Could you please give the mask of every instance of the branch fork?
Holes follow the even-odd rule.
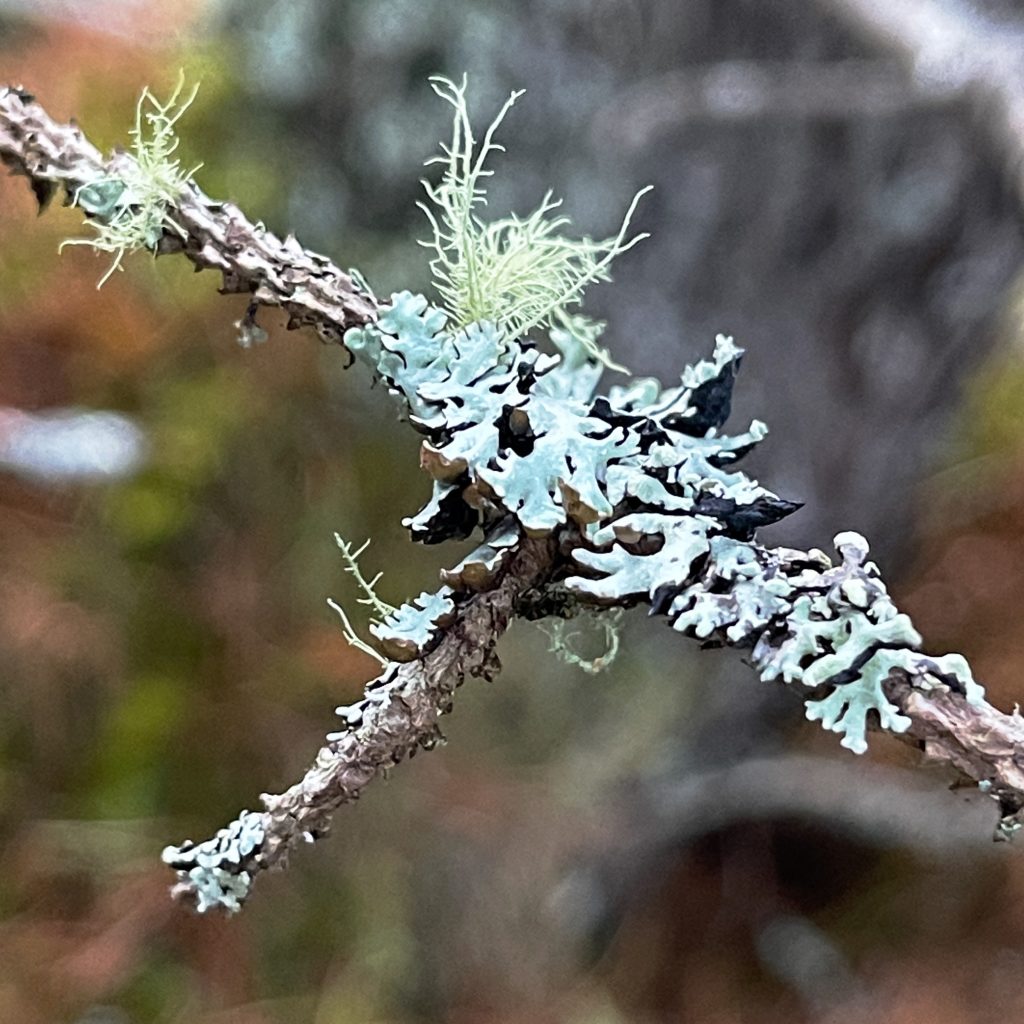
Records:
[[[837,536],[838,563],[819,551],[763,547],[756,532],[799,508],[736,470],[737,461],[766,434],[757,420],[737,436],[722,433],[743,350],[720,336],[711,358],[685,370],[678,388],[643,379],[597,393],[600,365],[569,327],[550,332],[559,357],[548,355],[489,321],[457,327],[423,298],[402,292],[379,302],[356,275],[247,219],[235,205],[213,201],[191,182],[165,211],[173,225],[154,246],[157,256],[180,252],[197,268],[220,272],[223,292],[247,294],[251,302],[243,323],[253,341],[258,307],[282,308],[291,328],[307,326],[368,364],[394,395],[423,442],[423,466],[434,479],[434,493],[426,508],[406,521],[415,538],[431,542],[483,531],[481,547],[444,575],[444,588],[397,609],[379,628],[387,660],[358,703],[339,709],[341,728],[329,734],[304,778],[205,841],[166,848],[163,859],[178,873],[173,894],[201,909],[238,910],[262,871],[285,865],[292,849],[328,834],[333,813],[396,763],[442,741],[440,722],[464,679],[496,674],[495,644],[514,617],[570,616],[579,610],[646,604],[685,636],[742,649],[761,676],[806,688],[808,715],[841,735],[847,748],[863,750],[866,730],[882,725],[999,801],[999,839],[1011,836],[1024,820],[1024,719],[989,706],[962,657],[924,655],[911,622],[894,607],[862,537],[848,533]],[[0,160],[27,179],[42,209],[61,188],[69,204],[88,186],[124,175],[126,152],[105,159],[74,124],[59,124],[22,88],[0,89]]]

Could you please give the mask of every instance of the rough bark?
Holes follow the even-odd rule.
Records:
[[[280,307],[289,315],[288,328],[312,325],[323,341],[340,343],[344,331],[375,319],[376,300],[326,257],[303,249],[292,235],[282,240],[259,223],[253,223],[233,204],[213,201],[193,184],[181,197],[171,216],[184,232],[184,238],[168,231],[159,243],[158,254],[182,251],[198,270],[211,269],[221,272],[223,293],[250,293],[259,306]],[[61,187],[67,203],[72,203],[79,188],[118,175],[118,167],[133,158],[121,151],[105,159],[74,123],[56,123],[30,94],[19,88],[0,89],[0,157],[13,173],[27,176],[42,211]]]
[[[449,708],[454,690],[467,676],[489,676],[498,668],[493,646],[516,612],[529,605],[531,618],[546,606],[537,596],[559,566],[570,564],[572,551],[563,545],[556,558],[552,541],[523,539],[497,584],[463,600],[453,621],[430,652],[405,665],[391,664],[368,687],[358,724],[330,738],[306,776],[283,794],[265,797],[259,825],[264,837],[257,853],[237,867],[253,872],[282,864],[295,843],[324,834],[337,807],[356,798],[375,776],[438,738],[438,718]],[[347,329],[375,319],[376,300],[327,258],[304,250],[292,236],[282,241],[230,204],[213,201],[192,186],[169,213],[185,237],[165,234],[157,254],[182,253],[198,268],[220,271],[225,292],[251,293],[253,306],[281,307],[289,314],[289,327],[311,325],[323,340],[340,343]],[[925,693],[896,672],[888,684],[890,697],[913,723],[904,737],[922,748],[930,759],[942,762],[998,799],[1002,816],[997,836],[1005,838],[1019,827],[1018,815],[1024,804],[1024,720],[1015,712],[1009,716],[986,704],[969,704],[964,696],[941,685]],[[60,187],[71,202],[80,187],[114,175],[129,155],[120,152],[106,160],[74,124],[58,124],[23,89],[0,89],[0,158],[16,173],[26,175],[42,209]],[[186,880],[176,888],[179,895],[194,898],[195,890]],[[793,550],[796,562],[817,556]]]
[[[360,726],[328,741],[302,779],[280,795],[263,795],[268,840],[263,846],[261,867],[273,867],[285,857],[288,848],[305,835],[326,835],[335,809],[358,798],[367,784],[390,767],[443,739],[438,725],[442,716],[451,710],[454,691],[468,678],[492,679],[501,668],[494,647],[511,622],[516,599],[526,590],[542,585],[552,566],[552,551],[547,541],[526,540],[499,583],[492,589],[469,598],[434,649],[416,661],[390,664],[366,687]]]

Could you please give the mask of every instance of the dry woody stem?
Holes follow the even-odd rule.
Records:
[[[868,636],[858,658],[821,677],[808,709],[855,750],[863,740],[835,708],[835,693],[877,658],[877,699],[859,721],[877,729],[876,714],[891,708],[890,731],[997,799],[1002,817],[997,837],[1006,838],[1020,827],[1024,805],[1024,719],[986,704],[963,663],[920,655],[909,621],[891,605],[861,538],[848,533],[836,539],[844,561],[836,567],[822,552],[765,548],[753,543],[754,530],[798,508],[723,470],[707,471],[755,496],[739,507],[733,497],[684,490],[681,482],[651,472],[654,462],[634,424],[655,430],[636,393],[597,398],[580,413],[567,413],[576,383],[556,379],[555,361],[476,325],[462,326],[443,380],[415,386],[389,367],[397,350],[407,370],[430,343],[449,344],[444,315],[406,292],[380,304],[352,273],[247,219],[236,206],[211,200],[189,181],[165,213],[172,225],[153,246],[157,256],[180,252],[197,267],[220,272],[223,292],[250,296],[249,328],[259,306],[283,308],[290,328],[312,326],[322,340],[345,345],[355,356],[367,359],[406,406],[424,441],[421,462],[435,480],[435,501],[410,523],[428,541],[485,529],[483,553],[442,575],[449,585],[398,610],[377,636],[389,659],[360,702],[340,710],[345,728],[329,736],[306,775],[283,794],[262,796],[263,811],[247,812],[211,840],[168,848],[164,858],[179,873],[175,894],[200,908],[238,909],[261,871],[283,865],[291,848],[327,833],[333,813],[389,767],[440,740],[439,719],[450,709],[455,688],[467,677],[492,677],[498,668],[495,643],[516,615],[538,618],[585,607],[612,608],[647,603],[684,635],[744,648],[764,677],[788,680],[841,660],[847,633]],[[24,89],[0,89],[0,157],[13,173],[26,176],[41,210],[60,189],[70,204],[85,187],[124,176],[128,152],[104,157],[74,124],[58,124]],[[457,363],[473,345],[496,352],[489,393],[507,389],[493,444],[515,434],[518,454],[479,461],[480,446],[493,443],[482,421],[454,425],[437,411],[454,391]],[[681,391],[680,403],[722,398],[716,387],[738,366],[740,351],[721,338],[715,356]],[[693,450],[728,466],[763,435],[763,428],[709,447],[724,416],[691,433]],[[558,452],[544,453],[543,444],[563,431],[577,443],[572,479],[562,476],[539,493],[526,465],[558,464]],[[623,509],[647,501],[656,490],[661,511],[630,515]],[[667,437],[682,413],[661,423]],[[822,635],[834,638],[821,649],[813,646]],[[424,358],[419,373],[437,369]]]
[[[250,294],[258,305],[281,308],[289,315],[288,328],[311,325],[325,342],[340,342],[345,330],[374,320],[376,301],[326,257],[303,249],[292,235],[282,240],[259,223],[254,224],[233,204],[213,201],[194,185],[188,185],[169,214],[182,232],[165,232],[157,247],[158,254],[182,252],[198,270],[211,269],[221,272],[223,294]],[[89,142],[75,122],[64,124],[57,122],[22,88],[0,89],[0,157],[13,173],[27,176],[42,211],[61,187],[69,204],[84,187],[117,178],[132,156],[119,151],[107,159]]]

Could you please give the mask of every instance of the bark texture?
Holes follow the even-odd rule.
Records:
[[[545,608],[544,589],[572,559],[572,542],[564,542],[556,554],[553,540],[523,539],[504,573],[489,590],[464,598],[436,646],[412,663],[391,664],[370,685],[349,730],[330,736],[305,777],[281,795],[264,795],[259,827],[263,837],[258,850],[237,863],[238,870],[254,872],[282,864],[293,845],[327,833],[334,810],[359,796],[365,786],[390,766],[437,741],[439,718],[449,709],[455,688],[467,677],[492,676],[498,667],[493,648],[519,607]],[[289,327],[312,326],[323,340],[340,344],[347,329],[374,321],[378,307],[372,295],[326,257],[304,250],[291,235],[283,240],[251,221],[234,205],[214,201],[192,186],[168,214],[182,228],[183,238],[167,232],[156,250],[159,255],[181,252],[198,268],[220,271],[223,291],[251,294],[250,317],[261,306],[280,307],[289,315]],[[926,693],[895,672],[888,684],[889,696],[913,722],[904,737],[998,799],[1001,817],[997,838],[1009,837],[1019,826],[1024,799],[1024,720],[1015,712],[1009,716],[988,704],[970,705],[963,695],[941,685]],[[130,155],[119,152],[107,159],[91,144],[76,125],[56,123],[34,99],[19,88],[0,89],[0,158],[16,173],[26,175],[42,210],[60,188],[71,203],[80,187],[117,174]],[[195,897],[195,888],[185,880],[175,889],[180,896]],[[816,556],[793,550],[797,563]]]

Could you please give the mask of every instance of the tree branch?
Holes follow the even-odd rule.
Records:
[[[649,555],[633,555],[622,539],[630,540],[634,529],[628,517],[618,520],[620,539],[610,552],[576,553],[576,561],[610,575],[595,580],[569,579],[583,599],[602,607],[622,607],[650,595],[651,614],[666,615],[674,629],[698,640],[706,647],[730,646],[748,652],[748,661],[766,680],[800,681],[811,690],[807,715],[832,731],[846,733],[842,744],[859,753],[864,751],[863,726],[877,730],[878,724],[861,710],[858,737],[857,703],[865,698],[864,680],[872,675],[878,698],[865,704],[880,716],[882,728],[923,752],[928,761],[948,766],[997,800],[1001,816],[994,838],[1011,839],[1024,822],[1024,719],[1016,708],[1009,716],[981,699],[966,663],[958,654],[938,658],[917,654],[918,642],[908,618],[900,614],[889,599],[875,564],[867,561],[867,543],[858,534],[840,534],[834,541],[844,560],[837,567],[818,549],[768,548],[752,543],[742,552],[743,572],[735,572],[736,551],[729,539],[716,548],[713,539],[695,571],[660,580],[658,562]],[[628,572],[628,592],[610,598],[607,582]],[[850,647],[834,636],[864,629],[864,642]],[[672,524],[662,523],[665,547],[675,544]],[[814,604],[831,607],[832,616],[816,618]]]
[[[226,292],[250,292],[254,304],[285,308],[291,328],[307,324],[369,363],[407,408],[413,425],[425,436],[421,464],[435,479],[435,499],[409,523],[415,536],[431,541],[485,529],[484,545],[444,578],[450,586],[402,607],[376,634],[397,662],[389,664],[357,705],[339,710],[346,727],[330,736],[305,778],[281,795],[262,797],[265,811],[245,813],[211,840],[165,850],[165,860],[180,873],[175,892],[200,907],[238,908],[259,872],[284,863],[291,848],[328,832],[331,814],[390,766],[439,739],[438,722],[465,676],[489,676],[498,668],[493,646],[514,615],[570,614],[588,601],[606,607],[648,602],[681,633],[746,649],[762,676],[800,683],[809,689],[808,712],[860,751],[865,725],[884,724],[998,799],[1001,838],[1016,830],[1024,800],[1024,721],[987,705],[959,655],[934,659],[919,653],[919,636],[891,604],[862,539],[850,533],[836,538],[843,562],[836,566],[819,550],[767,549],[751,541],[755,531],[800,507],[776,497],[742,474],[725,471],[765,434],[762,423],[735,437],[720,436],[742,350],[720,337],[713,359],[686,369],[681,387],[664,391],[650,381],[593,398],[598,369],[588,358],[555,360],[485,324],[447,332],[444,313],[405,292],[383,305],[325,258],[250,223],[234,205],[213,202],[192,185],[166,213],[183,234],[164,233],[156,253],[183,252],[197,267],[220,270]],[[72,202],[80,187],[116,176],[129,155],[120,153],[106,161],[74,125],[58,125],[21,89],[0,90],[0,159],[28,178],[42,208],[60,186]]]
[[[492,679],[500,668],[494,647],[511,622],[515,601],[522,592],[544,584],[551,570],[553,549],[547,540],[525,540],[494,589],[467,598],[435,648],[410,663],[389,663],[378,677],[367,684],[362,701],[338,710],[345,727],[329,736],[304,778],[279,795],[261,794],[264,812],[245,812],[212,839],[195,845],[189,841],[164,851],[164,861],[177,870],[181,880],[172,893],[194,902],[200,911],[217,905],[237,910],[259,872],[285,866],[291,849],[329,834],[332,815],[341,805],[357,800],[368,783],[420,749],[428,750],[444,740],[438,722],[452,707],[454,691],[467,677]]]
[[[288,315],[288,329],[311,325],[325,342],[340,343],[346,329],[371,322],[376,317],[376,301],[325,256],[303,249],[290,234],[283,241],[259,223],[253,224],[234,204],[213,201],[192,184],[168,215],[182,228],[182,236],[166,231],[157,248],[157,255],[181,251],[198,270],[211,269],[222,273],[222,293],[250,293],[258,305],[282,308]],[[122,151],[105,160],[75,124],[56,123],[29,93],[19,88],[0,89],[0,158],[14,173],[27,176],[42,212],[60,186],[64,189],[66,204],[72,204],[83,187],[119,177],[119,171],[133,157]]]

